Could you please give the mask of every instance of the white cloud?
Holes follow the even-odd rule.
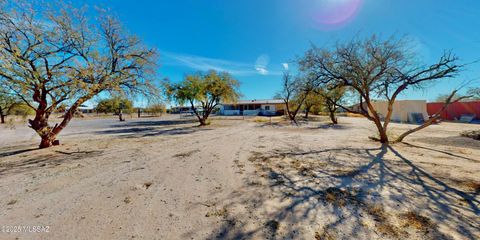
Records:
[[[289,70],[289,64],[287,63],[282,63],[282,65],[284,69],[285,70]]]
[[[238,62],[227,60],[211,58],[201,56],[185,54],[174,53],[165,51],[160,51],[163,63],[167,65],[184,66],[195,70],[202,71],[214,70],[219,71],[226,71],[234,75],[254,75],[258,74],[265,75],[271,74],[278,75],[282,74],[280,70],[271,72],[267,67],[270,60],[268,55],[264,54],[259,56],[256,61],[255,64],[249,63]]]
[[[270,59],[268,55],[264,54],[261,54],[257,59],[255,63],[255,71],[256,69],[258,73],[262,75],[268,75],[269,71],[268,71],[267,67],[270,61]]]
[[[259,74],[264,75],[268,75],[269,72],[266,68],[262,67],[255,67],[255,69]]]

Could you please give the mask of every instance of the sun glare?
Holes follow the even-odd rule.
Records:
[[[343,25],[347,23],[355,17],[363,3],[363,0],[320,0],[315,7],[313,16],[314,20],[320,27],[327,28],[336,28]]]

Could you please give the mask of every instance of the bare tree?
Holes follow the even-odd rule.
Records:
[[[363,40],[355,39],[347,43],[339,44],[332,50],[321,49],[314,46],[299,61],[302,70],[316,76],[318,81],[332,89],[340,87],[348,87],[355,91],[360,97],[359,111],[355,111],[342,105],[339,106],[348,111],[363,115],[374,123],[379,134],[378,142],[389,143],[387,132],[393,111],[393,105],[399,95],[408,89],[415,89],[422,88],[439,79],[453,78],[462,66],[457,64],[457,57],[447,52],[434,64],[425,66],[415,63],[413,55],[407,46],[405,38],[398,39],[392,38],[383,41],[374,36]],[[372,104],[374,98],[384,98],[388,104],[387,113],[383,119]]]
[[[467,94],[471,96],[472,96],[472,98],[476,100],[480,100],[480,87],[476,88],[472,88],[468,89]]]
[[[116,19],[106,15],[101,15],[93,21],[86,18],[87,14],[84,9],[77,9],[70,5],[64,4],[52,6],[43,11],[36,11],[40,6],[17,4],[10,2],[2,7],[7,10],[0,15],[0,84],[8,87],[10,92],[15,94],[26,104],[35,111],[35,117],[29,120],[29,125],[41,138],[40,148],[50,147],[55,141],[57,136],[68,124],[73,117],[79,106],[96,95],[106,91],[145,91],[151,87],[150,80],[154,73],[154,58],[156,54],[154,50],[143,47],[140,40],[134,36],[130,36],[122,29],[121,25]],[[49,126],[49,117],[61,103],[68,106],[61,122],[53,126]]]

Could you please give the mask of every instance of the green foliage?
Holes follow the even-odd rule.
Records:
[[[132,113],[134,112],[133,105],[132,101],[128,99],[120,97],[111,97],[113,98],[105,99],[101,100],[98,104],[96,108],[96,111],[100,113],[112,113],[119,114],[120,109],[122,109],[122,112],[126,114]]]
[[[23,1],[18,5],[15,0],[0,1],[0,86],[8,86],[10,91],[35,111],[35,117],[29,120],[29,125],[42,139],[40,146],[42,148],[51,146],[57,136],[68,124],[82,104],[103,92],[138,94],[150,94],[157,91],[150,81],[155,78],[156,64],[156,49],[146,48],[137,37],[124,30],[121,23],[106,11],[88,12],[87,8],[78,9],[68,3],[46,3],[39,1]],[[68,104],[61,123],[49,126],[49,118],[61,104]]]
[[[167,83],[167,91],[168,95],[181,104],[194,102],[195,103],[201,103],[203,106],[210,102],[217,103],[220,101],[228,102],[232,101],[236,101],[240,94],[238,90],[239,86],[239,82],[233,78],[229,73],[225,72],[219,73],[213,70],[206,73],[198,73],[191,75],[187,75],[182,82],[175,84]]]
[[[12,115],[21,116],[35,115],[35,111],[28,106],[27,104],[23,103],[18,103],[18,104],[14,106],[11,112]]]
[[[225,72],[219,73],[211,69],[208,73],[198,73],[191,75],[187,75],[184,80],[178,83],[174,83],[166,82],[165,84],[167,95],[178,103],[183,105],[183,104],[187,103],[191,105],[202,126],[206,124],[206,120],[210,114],[221,101],[226,102],[233,102],[237,100],[240,95],[239,90],[239,82],[233,78],[229,73]],[[201,112],[196,110],[195,108],[197,104],[201,106],[202,110]]]
[[[312,91],[313,92],[309,93],[305,99],[304,104],[304,110],[307,111],[317,114],[322,111],[323,105],[323,99],[321,95],[316,93]]]
[[[0,110],[4,112],[3,113],[8,115],[12,109],[17,103],[18,105],[18,99],[13,95],[3,91],[0,88]]]
[[[163,104],[153,104],[151,105],[150,105],[144,109],[144,112],[148,114],[154,115],[166,113],[166,106]]]

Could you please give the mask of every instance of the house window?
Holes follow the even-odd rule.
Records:
[[[269,111],[270,110],[270,106],[265,106],[265,110]]]

